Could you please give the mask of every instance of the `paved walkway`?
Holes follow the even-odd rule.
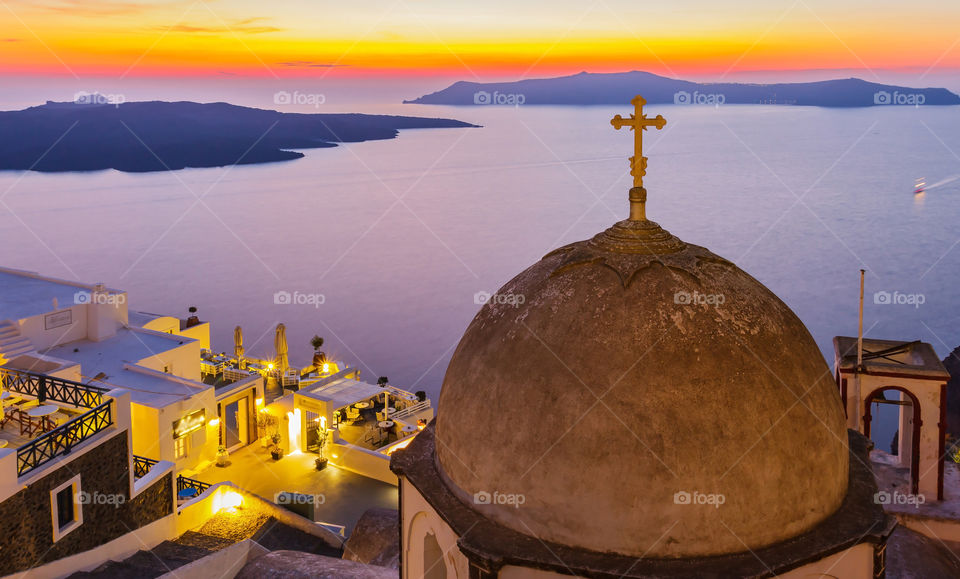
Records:
[[[317,520],[324,522],[344,525],[348,536],[363,512],[372,507],[398,509],[398,490],[395,486],[344,470],[331,465],[322,471],[316,471],[314,463],[316,455],[308,453],[287,455],[277,462],[272,459],[268,450],[255,443],[231,454],[229,466],[223,467],[211,466],[193,477],[210,484],[225,481],[229,481],[242,488],[274,502],[278,493],[286,491],[317,495],[322,495],[322,502],[317,508]]]

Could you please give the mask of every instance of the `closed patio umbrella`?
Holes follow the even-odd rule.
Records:
[[[288,347],[285,329],[285,325],[281,323],[277,325],[275,337],[275,347],[276,353],[275,364],[281,375],[285,372],[289,364],[288,357]]]
[[[243,334],[241,326],[235,326],[234,335],[235,346],[234,351],[239,367],[243,369],[243,357],[245,352],[243,345]]]

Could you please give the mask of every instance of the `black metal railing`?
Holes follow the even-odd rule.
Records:
[[[133,455],[134,471],[134,479],[137,480],[147,475],[153,466],[157,464],[159,461],[135,455]]]
[[[113,424],[112,415],[112,401],[107,401],[87,412],[21,446],[17,451],[17,473],[21,476],[39,467],[60,455],[69,454],[73,447]]]
[[[35,397],[41,403],[48,401],[72,405],[76,407],[92,408],[100,406],[103,402],[103,395],[110,390],[102,387],[94,386],[60,378],[6,368],[0,368],[0,376],[4,389],[21,394]]]
[[[180,474],[177,478],[177,488],[178,498],[182,492],[188,489],[192,489],[196,492],[191,496],[197,496],[207,490],[212,485],[199,480],[186,477]]]

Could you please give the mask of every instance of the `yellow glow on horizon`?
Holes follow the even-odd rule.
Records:
[[[670,76],[699,73],[723,74],[728,70],[783,70],[833,68],[855,68],[960,67],[960,50],[949,50],[956,37],[949,18],[931,18],[919,10],[906,14],[873,13],[853,21],[847,12],[828,13],[824,19],[800,9],[789,11],[778,25],[771,7],[756,10],[764,14],[715,22],[707,19],[723,15],[714,7],[686,15],[655,7],[656,27],[631,6],[621,18],[599,11],[574,27],[562,17],[564,6],[536,21],[503,21],[481,7],[425,6],[423,15],[397,12],[373,27],[361,16],[373,9],[366,6],[335,15],[328,12],[316,23],[305,18],[316,6],[276,7],[269,17],[242,1],[235,6],[196,8],[183,14],[169,6],[107,4],[94,1],[55,12],[15,1],[0,43],[0,73],[67,75],[180,76],[232,74],[248,76],[306,77],[425,74],[450,75],[472,80],[475,74],[532,77],[586,71],[648,70]],[[923,43],[912,34],[891,34],[890,30],[908,30],[911,23],[923,27]],[[512,8],[521,16],[532,8],[517,6]],[[473,20],[464,16],[476,10]]]

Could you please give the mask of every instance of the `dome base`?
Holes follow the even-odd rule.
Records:
[[[592,238],[588,243],[594,248],[609,252],[635,254],[658,255],[674,253],[682,250],[686,247],[685,243],[662,228],[655,221],[645,220],[623,220]]]

